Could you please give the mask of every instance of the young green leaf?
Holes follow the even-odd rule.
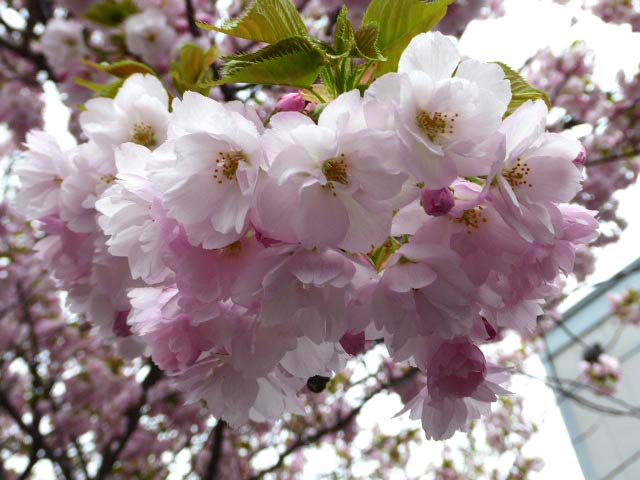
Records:
[[[222,69],[222,78],[206,85],[213,86],[229,83],[246,83],[268,85],[283,85],[307,88],[311,86],[318,76],[325,62],[323,54],[307,39],[300,37],[293,37],[268,46],[254,53],[237,55],[226,58],[227,62]]]
[[[106,84],[101,84],[93,82],[80,78],[75,77],[74,80],[77,84],[85,87],[90,89],[94,92],[96,97],[101,97],[114,98],[122,85],[123,85],[124,81],[122,78],[110,83]]]
[[[494,62],[502,68],[505,74],[505,78],[509,80],[511,84],[512,98],[505,114],[505,117],[510,115],[522,104],[529,100],[534,100],[542,99],[550,109],[552,105],[547,93],[534,87],[525,80],[519,73],[503,63],[499,62]]]
[[[108,73],[119,78],[123,78],[125,79],[136,73],[156,75],[153,69],[145,64],[131,60],[122,60],[111,64],[104,64],[88,61],[84,61],[84,63],[98,69]]]
[[[275,43],[286,38],[298,36],[306,36],[308,32],[303,20],[295,6],[290,0],[255,0],[245,13],[241,17],[232,19],[220,26],[199,22],[198,26],[204,29],[213,30],[249,40],[267,43]]]
[[[345,5],[341,10],[337,18],[334,34],[334,50],[339,55],[346,54],[350,54],[355,45],[355,34],[353,26],[348,16],[348,9]]]
[[[171,63],[171,74],[177,91],[181,94],[188,90],[199,92],[204,95],[208,95],[210,88],[207,84],[213,80],[213,73],[210,68],[217,58],[217,49],[214,47],[209,49],[205,52],[199,45],[187,43],[181,48],[179,61]]]
[[[377,24],[371,24],[360,27],[360,29],[355,32],[355,50],[351,55],[373,61],[386,61],[386,59],[377,47],[377,42],[379,33]]]
[[[115,27],[121,24],[125,19],[134,14],[139,12],[139,9],[133,0],[123,0],[119,1],[107,0],[102,2],[93,4],[85,14],[85,18],[96,23],[108,26]]]
[[[375,23],[380,27],[377,42],[377,46],[380,51],[387,59],[385,63],[380,63],[376,69],[375,76],[379,76],[385,73],[396,71],[401,54],[414,36],[431,30],[445,15],[448,7],[455,0],[434,0],[429,2],[420,0],[372,0],[364,16],[363,25]]]

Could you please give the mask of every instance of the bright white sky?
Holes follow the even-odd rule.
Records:
[[[580,0],[572,0],[565,6],[558,5],[549,0],[506,0],[506,14],[503,18],[471,23],[460,42],[461,53],[477,59],[489,61],[500,60],[515,68],[519,67],[539,49],[548,45],[558,52],[576,40],[584,40],[596,53],[595,80],[606,88],[614,88],[616,73],[621,69],[630,75],[636,71],[638,58],[632,54],[624,56],[623,52],[640,52],[640,34],[632,34],[630,29],[606,24],[580,8]],[[524,396],[527,416],[540,425],[541,429],[529,446],[528,454],[543,457],[547,467],[535,478],[544,479],[564,479],[579,480],[583,478],[560,413],[555,404],[553,393],[536,380],[517,379],[511,389]],[[598,252],[597,270],[590,280],[594,282],[606,279],[637,257],[637,246],[640,239],[640,221],[633,216],[640,200],[640,187],[635,186],[619,194],[622,216],[629,221],[629,226],[618,243]],[[389,418],[401,408],[397,398],[381,397],[371,402],[362,413],[359,423],[365,430],[376,424],[387,433],[396,432],[406,421]],[[66,137],[68,145],[73,142],[65,132],[66,114],[57,101],[54,91],[49,93],[48,111],[45,115],[46,129],[60,137]],[[427,462],[441,463],[441,444],[430,442],[412,456],[409,474],[418,474]],[[324,452],[308,455],[309,470],[319,474],[331,472],[334,468]],[[529,366],[530,374],[543,378],[545,372],[541,362],[534,358]]]

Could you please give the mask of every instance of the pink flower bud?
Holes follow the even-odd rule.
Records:
[[[587,156],[586,151],[584,146],[581,146],[581,150],[577,157],[573,160],[573,162],[577,167],[581,168],[585,166],[586,164]]]
[[[306,103],[302,95],[298,92],[293,92],[281,96],[276,105],[276,109],[280,111],[287,112],[303,112]]]
[[[365,348],[365,335],[364,330],[363,332],[357,333],[348,332],[340,339],[340,343],[347,354],[351,355],[356,355],[363,352]]]
[[[443,188],[438,190],[433,190],[423,189],[421,196],[422,206],[427,214],[433,216],[442,216],[447,214],[453,207],[455,202],[453,192],[448,188]]]
[[[118,337],[127,337],[133,334],[127,322],[129,314],[128,310],[126,311],[118,311],[115,316],[113,325],[112,329],[114,334]]]
[[[427,383],[430,394],[434,397],[455,397],[462,398],[470,396],[484,382],[487,372],[486,360],[481,350],[475,345],[467,341],[444,342],[438,349],[430,360],[427,369]]]

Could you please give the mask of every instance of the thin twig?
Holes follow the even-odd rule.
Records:
[[[220,419],[213,430],[211,435],[212,439],[211,446],[211,457],[205,474],[203,478],[205,480],[215,480],[217,477],[218,469],[221,458],[222,446],[224,439],[224,430],[226,426],[226,422],[224,420]]]
[[[260,480],[267,474],[279,468],[283,463],[287,457],[299,449],[318,442],[325,436],[329,434],[335,433],[347,427],[357,416],[365,405],[374,397],[383,391],[398,385],[408,380],[417,374],[419,370],[413,367],[403,375],[399,377],[392,379],[380,386],[365,396],[358,406],[354,408],[344,417],[340,418],[333,424],[319,429],[312,435],[302,435],[284,451],[280,454],[276,463],[270,467],[256,473],[250,480]]]
[[[188,22],[190,34],[194,37],[200,37],[202,33],[198,27],[195,20],[195,13],[192,0],[185,0],[186,6],[186,11]]]

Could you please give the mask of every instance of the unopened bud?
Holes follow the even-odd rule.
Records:
[[[433,216],[442,216],[447,214],[453,207],[455,202],[453,192],[448,188],[441,188],[443,189],[435,190],[423,189],[421,196],[422,206],[427,214]]]
[[[284,112],[301,112],[304,110],[306,102],[302,96],[299,92],[294,92],[283,95],[276,104],[276,110]]]

